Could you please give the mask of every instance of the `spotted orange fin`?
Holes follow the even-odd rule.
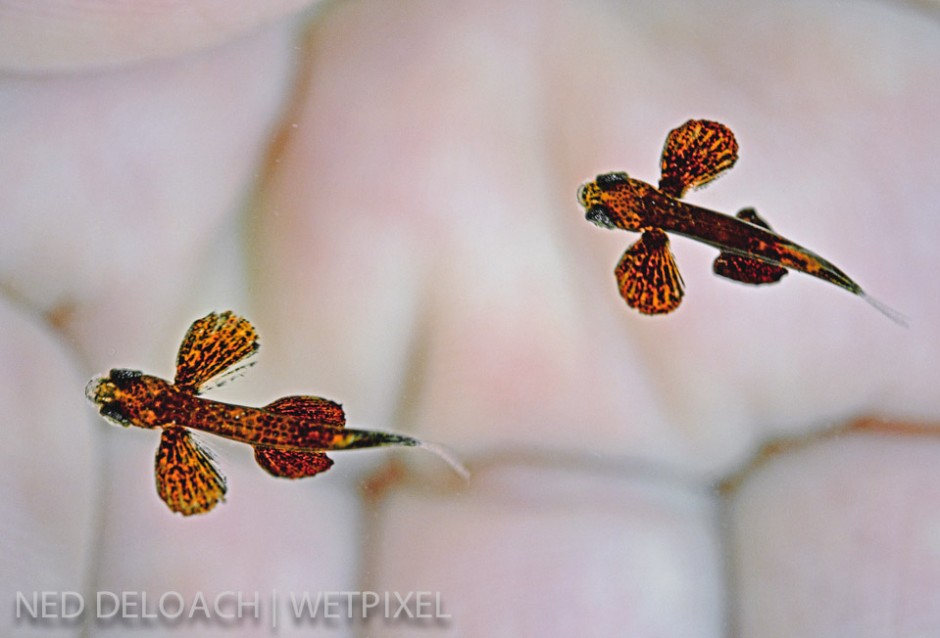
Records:
[[[698,188],[705,185],[733,166],[738,157],[738,146],[732,131],[721,123],[707,120],[690,120],[669,132],[661,156],[661,177],[658,189],[669,195],[680,199],[690,188]]]
[[[259,350],[257,333],[249,321],[229,311],[212,313],[194,322],[186,333],[178,353],[176,374],[174,383],[178,388],[197,394],[222,384],[229,378],[252,364],[249,358]]]
[[[333,465],[333,461],[323,452],[311,452],[288,450],[281,450],[265,446],[255,446],[255,458],[258,464],[273,476],[294,479],[312,476],[327,470]],[[264,410],[277,413],[302,417],[316,424],[344,428],[346,420],[342,405],[330,400],[312,396],[296,395],[281,398],[265,406]]]
[[[681,302],[684,292],[684,284],[670,249],[667,235],[659,229],[651,229],[644,232],[639,240],[626,251],[615,269],[615,273],[621,295],[629,306],[644,314],[664,314],[675,310]]]
[[[265,406],[263,410],[302,417],[311,421],[325,425],[340,427],[344,427],[346,422],[345,414],[341,404],[324,398],[302,395],[295,395],[280,398]]]
[[[728,252],[722,251],[715,260],[713,264],[713,270],[716,275],[742,283],[758,285],[778,282],[788,271],[782,267]],[[768,223],[760,217],[754,208],[744,208],[736,214],[737,218],[768,230],[772,230]]]
[[[330,469],[334,462],[323,452],[305,452],[285,450],[280,450],[263,446],[255,446],[255,459],[260,466],[273,476],[282,478],[295,479],[313,476]]]
[[[210,453],[195,440],[188,429],[176,426],[164,427],[155,461],[155,469],[158,494],[171,510],[186,516],[209,512],[224,498],[226,491],[226,480],[215,464]]]

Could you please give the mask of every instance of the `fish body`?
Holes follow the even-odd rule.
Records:
[[[684,294],[684,283],[669,245],[668,233],[679,234],[717,248],[720,252],[713,265],[714,274],[742,283],[759,285],[777,282],[790,270],[804,273],[840,287],[858,296],[897,323],[906,325],[904,316],[867,294],[853,279],[827,259],[776,232],[751,208],[743,209],[733,216],[694,205],[680,199],[690,190],[704,186],[732,167],[738,158],[738,146],[732,131],[722,124],[707,120],[691,120],[668,133],[661,157],[661,178],[657,187],[621,172],[604,173],[579,187],[578,198],[587,220],[602,228],[614,228],[642,233],[640,239],[627,249],[614,271],[621,294],[629,306],[644,314],[666,314],[678,308]]]
[[[123,426],[163,430],[155,461],[157,493],[172,511],[188,515],[208,512],[223,500],[228,487],[211,453],[192,435],[192,431],[205,432],[253,446],[256,462],[272,476],[293,479],[313,476],[332,468],[333,460],[324,453],[330,451],[387,446],[422,447],[438,454],[466,479],[469,473],[446,449],[419,439],[395,433],[348,428],[342,405],[324,398],[304,395],[286,396],[260,408],[209,400],[198,395],[243,368],[259,348],[253,325],[230,312],[213,313],[191,324],[178,353],[174,383],[132,369],[112,369],[108,374],[92,379],[86,386],[86,396],[106,419]]]

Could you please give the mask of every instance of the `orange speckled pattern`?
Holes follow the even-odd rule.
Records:
[[[691,120],[669,132],[661,156],[661,179],[658,188],[665,193],[674,197],[682,197],[688,189],[702,187],[733,166],[738,158],[738,145],[732,131],[721,123],[707,120]]]
[[[637,309],[641,313],[649,315],[669,313],[677,308],[681,302],[684,292],[684,285],[670,249],[667,235],[658,229],[653,229],[643,233],[640,239],[625,252],[615,271],[621,295],[630,307]]]
[[[312,476],[327,470],[333,465],[333,461],[324,453],[320,452],[309,453],[305,452],[285,451],[263,446],[255,446],[255,461],[271,475],[282,478],[295,479]]]
[[[340,404],[330,400],[318,397],[302,395],[282,397],[263,407],[266,411],[301,417],[328,425],[344,428],[346,421],[344,410]]]
[[[114,369],[106,376],[93,378],[86,387],[86,396],[97,406],[102,416],[122,426],[164,429],[156,458],[157,492],[171,510],[187,516],[210,511],[226,494],[225,480],[208,451],[194,439],[190,430],[204,431],[254,446],[257,463],[272,476],[293,479],[313,476],[329,469],[334,463],[323,451],[397,445],[414,447],[421,445],[433,451],[438,448],[407,436],[368,430],[347,429],[344,410],[340,404],[324,398],[303,395],[283,397],[262,408],[235,405],[201,398],[196,394],[258,350],[257,333],[248,321],[229,312],[210,314],[192,324],[180,346],[175,384],[135,370]],[[466,471],[446,454],[440,453],[459,472]]]
[[[621,295],[630,306],[645,314],[665,314],[678,308],[683,295],[683,283],[664,233],[677,233],[721,250],[712,267],[715,274],[727,279],[749,284],[767,284],[779,281],[789,269],[805,273],[838,286],[862,298],[884,315],[901,325],[906,325],[903,315],[871,297],[853,280],[835,265],[811,251],[777,234],[751,209],[744,209],[735,217],[683,202],[679,199],[690,189],[705,185],[733,166],[738,158],[738,146],[732,131],[722,124],[707,120],[691,120],[669,132],[662,152],[659,188],[630,177],[624,171],[599,174],[594,181],[581,185],[577,195],[587,220],[600,227],[642,232],[644,236],[626,252],[615,270]]]
[[[252,323],[227,311],[220,313],[212,313],[192,324],[184,338],[178,353],[175,386],[198,394],[206,389],[210,381],[218,380],[223,373],[232,374],[238,371],[234,366],[255,354],[259,348],[257,334]]]
[[[209,452],[193,439],[189,431],[181,427],[164,427],[156,457],[156,480],[158,494],[171,510],[186,516],[209,512],[224,498],[226,491],[226,483],[224,477],[217,468]]]
[[[713,270],[715,274],[738,282],[757,285],[777,282],[788,273],[786,269],[757,260],[722,251],[713,263]],[[738,212],[737,218],[767,229],[772,230],[767,222],[762,219],[753,208],[746,208]]]
[[[629,231],[639,231],[649,226],[649,216],[646,202],[653,187],[639,180],[632,179],[625,173],[612,173],[598,176],[596,180],[583,185],[579,190],[579,201],[589,211],[604,211],[608,221],[600,225],[611,225]]]

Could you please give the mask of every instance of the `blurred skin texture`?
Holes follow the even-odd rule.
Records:
[[[758,465],[729,491],[716,491],[774,437],[811,435],[864,418],[940,428],[940,315],[936,151],[940,144],[940,22],[933,6],[885,2],[697,3],[351,1],[322,6],[291,2],[49,2],[0,2],[0,415],[0,596],[5,634],[48,635],[51,626],[14,621],[16,591],[67,590],[197,594],[358,590],[439,592],[449,621],[421,628],[422,635],[828,636],[885,637],[940,634],[940,442],[929,436],[854,434],[806,442]],[[187,520],[171,514],[155,495],[152,466],[157,434],[108,426],[81,397],[87,378],[115,366],[171,377],[177,344],[193,318],[229,307],[253,320],[262,338],[259,366],[211,397],[258,405],[287,394],[314,393],[343,402],[352,424],[403,431],[453,446],[475,474],[467,487],[421,451],[346,452],[324,476],[292,483],[272,479],[253,464],[248,447],[210,440],[229,479],[229,499],[208,515]],[[654,319],[631,312],[617,294],[612,268],[636,235],[602,231],[586,223],[574,195],[579,183],[616,169],[655,183],[665,132],[692,117],[718,119],[735,130],[742,152],[736,169],[688,200],[729,214],[751,204],[776,230],[833,260],[867,290],[906,313],[912,327],[901,329],[849,294],[799,274],[759,290],[719,280],[709,272],[714,251],[678,237],[672,244],[688,289],[680,310]],[[266,628],[248,622],[54,625],[59,635],[256,636]],[[379,621],[315,625],[325,635],[415,635],[415,625]],[[312,625],[284,622],[277,635],[307,635]]]

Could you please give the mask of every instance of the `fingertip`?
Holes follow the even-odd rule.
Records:
[[[314,4],[316,0],[270,0],[266,2],[199,0],[182,3],[171,0],[150,0],[146,2],[119,2],[114,0],[90,3],[65,0],[45,0],[38,2],[0,3],[0,69],[31,73],[71,71],[117,66],[178,55],[215,46]]]

